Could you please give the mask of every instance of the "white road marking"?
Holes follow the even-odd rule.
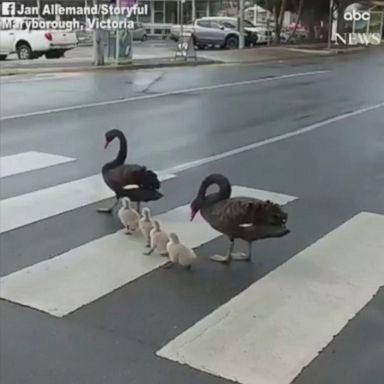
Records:
[[[28,194],[7,199],[0,202],[0,233],[14,229],[48,217],[111,197],[111,193],[102,181],[99,175],[95,175],[84,179],[41,190]],[[160,172],[166,175],[178,173],[193,168],[228,157],[298,136],[313,131],[322,127],[339,121],[384,107],[384,102],[340,115],[308,126],[292,132],[290,132],[218,154],[175,166]]]
[[[8,231],[69,211],[109,198],[114,196],[113,192],[106,186],[100,174],[43,189],[22,195],[9,198],[0,201],[0,233]],[[159,180],[164,181],[176,177],[175,175],[165,174],[159,174]]]
[[[0,279],[0,297],[4,299],[46,312],[54,316],[61,317],[66,315],[89,303],[142,276],[165,263],[167,259],[154,254],[150,256],[142,255],[145,250],[143,239],[135,236],[128,236],[121,231],[88,243],[54,258],[46,260],[11,274]],[[193,223],[189,222],[190,210],[188,204],[169,211],[157,217],[166,231],[176,231],[183,243],[192,248],[196,247],[221,235],[211,228],[201,217],[197,217]],[[270,199],[282,204],[292,201],[295,197],[243,187],[234,186],[233,191],[234,196],[244,195],[262,199]]]
[[[318,71],[304,72],[284,75],[272,77],[243,81],[227,83],[215,85],[197,87],[184,89],[176,90],[154,94],[151,94],[120,99],[84,104],[39,111],[31,112],[0,117],[0,121],[4,121],[28,117],[71,111],[89,108],[119,104],[137,101],[152,99],[164,97],[172,95],[178,95],[195,92],[206,91],[239,86],[261,83],[300,77],[317,75],[331,72],[327,70],[320,70]]]
[[[379,109],[384,107],[384,102],[378,104],[362,108],[358,110],[342,114],[317,123],[315,123],[300,129],[256,142],[224,152],[204,158],[178,165],[170,168],[164,171],[165,172],[177,173],[183,171],[231,156],[236,155],[248,151],[295,137],[315,130],[336,122],[355,116]]]
[[[319,353],[372,298],[384,283],[384,216],[370,213],[361,213],[330,233],[260,280],[197,323],[157,352],[158,355],[212,374],[244,384],[289,384]]]
[[[0,177],[5,177],[14,175],[30,171],[48,167],[68,162],[74,161],[76,159],[67,157],[45,153],[31,151],[8,156],[0,157]]]

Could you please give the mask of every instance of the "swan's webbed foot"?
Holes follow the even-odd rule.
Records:
[[[130,230],[129,227],[127,227],[125,233],[127,235],[132,235],[133,233],[134,232]]]
[[[101,208],[97,209],[97,212],[102,213],[106,213],[110,214],[113,210],[113,208]]]
[[[161,268],[165,269],[169,269],[173,267],[173,266],[176,264],[171,261],[168,261],[168,262],[164,264]]]
[[[241,253],[232,253],[231,258],[232,260],[237,261],[250,261],[251,259],[250,255],[249,254]]]
[[[153,253],[154,249],[155,248],[150,248],[148,251],[144,252],[144,255],[151,255]]]
[[[231,255],[227,254],[229,255],[224,256],[220,255],[216,255],[210,256],[210,258],[211,260],[216,262],[227,263],[229,264],[231,261]]]
[[[114,204],[109,208],[105,208],[107,207],[97,209],[97,212],[102,213],[106,213],[110,214],[118,204],[119,200],[117,197],[116,200]]]
[[[234,245],[234,239],[230,239],[230,245],[227,253],[226,256],[216,255],[211,256],[210,259],[213,261],[218,262],[225,263],[229,264],[232,260],[232,256]]]

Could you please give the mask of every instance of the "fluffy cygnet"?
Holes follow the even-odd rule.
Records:
[[[170,240],[167,245],[167,249],[169,257],[169,263],[166,264],[165,267],[168,268],[176,264],[179,264],[189,269],[195,261],[197,257],[194,251],[181,243],[176,233],[171,233],[169,236]]]
[[[140,216],[138,212],[134,209],[132,208],[130,199],[126,197],[125,196],[122,200],[122,207],[119,209],[118,214],[120,220],[123,225],[126,229],[126,234],[131,234],[138,229],[139,225]]]
[[[144,254],[149,255],[155,250],[162,256],[167,256],[168,254],[167,249],[167,245],[169,241],[169,237],[167,233],[161,229],[161,226],[159,221],[157,220],[153,220],[153,224],[154,228],[151,230],[150,235],[150,243],[151,247],[149,251]]]
[[[142,234],[145,239],[146,243],[146,247],[150,247],[150,235],[151,231],[153,228],[153,224],[151,218],[151,213],[149,208],[145,207],[142,211],[143,215],[139,222],[139,227]]]

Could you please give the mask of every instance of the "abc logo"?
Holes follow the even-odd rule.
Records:
[[[354,10],[350,12],[346,12],[344,15],[344,20],[349,21],[369,21],[370,19],[370,12],[366,11],[362,12],[360,11],[356,11],[354,8]]]

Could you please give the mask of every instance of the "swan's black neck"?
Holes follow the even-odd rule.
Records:
[[[103,171],[108,171],[106,170],[112,169],[121,165],[125,162],[127,155],[127,142],[125,137],[123,133],[122,132],[118,132],[115,137],[117,137],[120,143],[120,146],[119,151],[117,156],[114,160],[110,162],[105,164],[103,167]]]
[[[204,205],[211,205],[223,200],[230,198],[231,194],[231,185],[229,181],[224,175],[214,174],[209,176],[205,179],[201,185],[198,193],[198,197],[202,200]],[[216,185],[220,188],[218,192],[211,193],[207,195],[206,193],[208,189],[211,185]]]

